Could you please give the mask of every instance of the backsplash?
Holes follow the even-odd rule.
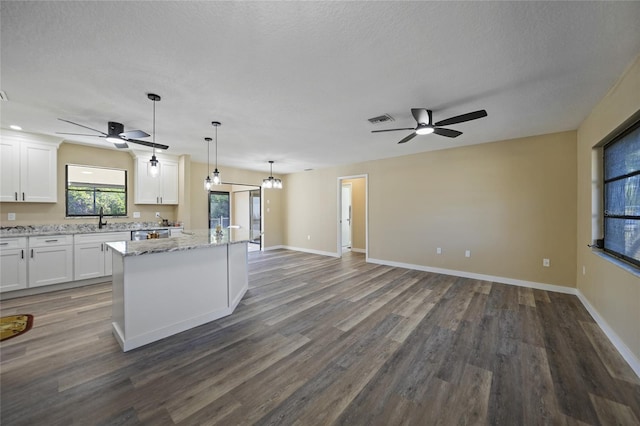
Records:
[[[117,222],[113,223],[109,223],[99,230],[97,223],[65,224],[35,225],[25,226],[4,226],[0,227],[0,236],[23,235],[28,235],[55,234],[53,233],[64,234],[89,233],[96,232],[111,232],[126,231],[140,229],[167,228],[167,226],[162,226],[157,222]]]

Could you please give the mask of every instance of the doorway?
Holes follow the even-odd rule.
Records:
[[[209,228],[214,229],[218,226],[224,229],[230,225],[230,192],[213,191],[209,191],[209,211],[208,215],[209,219]]]
[[[337,253],[340,258],[344,252],[354,252],[365,253],[365,258],[368,259],[368,174],[338,177],[337,196],[338,209],[337,214],[338,223],[337,230]]]
[[[344,183],[343,181],[341,189],[342,193],[341,222],[342,231],[341,246],[341,252],[343,253],[351,250],[352,238],[352,228],[351,224],[352,220],[352,182]]]

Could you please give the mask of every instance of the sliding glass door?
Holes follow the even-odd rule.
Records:
[[[219,225],[224,229],[230,225],[230,196],[229,192],[223,192],[209,191],[209,228],[212,229]]]

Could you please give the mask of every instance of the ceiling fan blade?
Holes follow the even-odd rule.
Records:
[[[372,131],[372,133],[385,132],[391,131],[406,130],[414,130],[416,129],[412,127],[410,128],[400,128],[394,129],[376,130]]]
[[[468,113],[457,116],[451,117],[447,119],[435,123],[435,126],[446,126],[450,125],[464,122],[481,118],[488,116],[486,110],[479,110],[472,112]]]
[[[169,150],[169,146],[157,143],[154,144],[153,142],[144,141],[132,139],[128,139],[127,142],[133,143],[150,147],[155,147],[157,149]]]
[[[450,129],[440,128],[435,128],[433,133],[442,136],[453,138],[460,136],[463,133],[458,131]]]
[[[106,136],[107,134],[103,132],[96,129],[91,128],[87,126],[82,125],[71,121],[59,118],[57,118],[61,121],[65,122],[81,127],[94,131]]]
[[[407,142],[414,138],[414,137],[418,135],[414,132],[406,137],[400,141],[399,140],[398,144],[402,144]]]
[[[139,138],[149,137],[150,135],[145,132],[141,130],[130,130],[132,131],[128,131],[120,133],[119,136],[126,139]]]
[[[99,135],[81,134],[75,133],[57,132],[56,133],[56,134],[67,135],[83,136],[98,137],[103,137],[105,136]]]
[[[419,124],[431,124],[432,120],[432,116],[431,111],[424,108],[412,108],[411,111],[414,118]]]

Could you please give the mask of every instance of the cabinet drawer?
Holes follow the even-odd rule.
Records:
[[[29,237],[29,248],[45,247],[50,246],[73,245],[73,235],[52,235],[50,236]]]
[[[22,248],[26,248],[27,242],[27,237],[16,237],[14,238],[0,238],[0,250]]]
[[[131,235],[129,231],[125,232],[114,232],[102,233],[80,234],[76,234],[74,237],[74,244],[95,243],[110,242],[123,241],[127,241],[131,239]]]

